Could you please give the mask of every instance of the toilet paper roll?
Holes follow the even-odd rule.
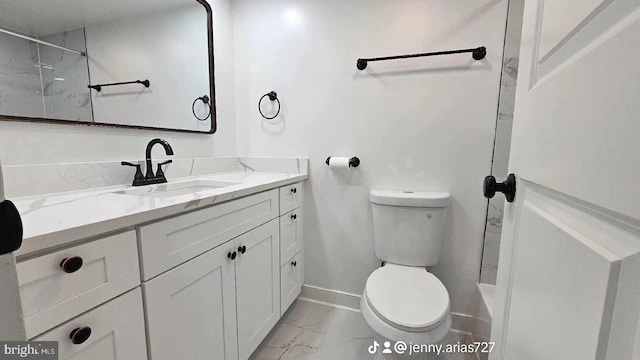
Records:
[[[331,169],[342,170],[349,170],[350,166],[350,158],[346,157],[331,157],[329,160],[329,166]]]

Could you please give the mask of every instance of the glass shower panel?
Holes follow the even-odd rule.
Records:
[[[39,45],[40,61],[41,66],[45,113],[47,118],[92,122],[93,117],[90,91],[88,87],[89,77],[87,57],[49,46]],[[83,27],[78,29],[42,36],[39,39],[50,43],[80,51],[86,52],[85,32]]]
[[[40,73],[38,66],[38,49],[36,44],[24,39],[6,34],[0,32],[0,114],[31,117],[45,117]]]

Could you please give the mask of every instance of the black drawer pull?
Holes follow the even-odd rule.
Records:
[[[291,217],[292,220],[296,220],[297,219],[297,215],[296,214],[292,214]]]
[[[291,193],[296,194],[297,192],[297,188],[291,188]]]
[[[83,260],[82,258],[77,256],[72,256],[74,257],[69,257],[62,260],[60,264],[61,269],[66,273],[72,273],[76,272],[81,268],[83,264]]]
[[[291,265],[294,267],[298,266],[297,265],[297,261],[292,261]]]
[[[243,254],[245,253],[247,249],[246,246],[241,246],[239,247],[238,248],[238,253],[239,251],[242,255]]]
[[[229,252],[228,254],[228,258],[232,260],[235,260],[237,256],[237,254],[234,250],[233,252]]]
[[[83,343],[87,341],[91,335],[92,331],[90,327],[84,326],[85,327],[80,327],[73,330],[72,331],[69,336],[73,344],[78,345]]]

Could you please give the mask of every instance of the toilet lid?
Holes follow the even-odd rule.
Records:
[[[449,296],[447,290],[437,277],[430,273],[424,268],[387,264],[373,272],[369,277],[366,284],[365,292],[367,300],[375,312],[386,321],[408,330],[426,330],[440,324],[449,313]]]

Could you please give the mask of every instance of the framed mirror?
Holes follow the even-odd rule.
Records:
[[[206,0],[0,0],[0,120],[167,130],[184,132],[213,134],[216,130],[212,9]]]

